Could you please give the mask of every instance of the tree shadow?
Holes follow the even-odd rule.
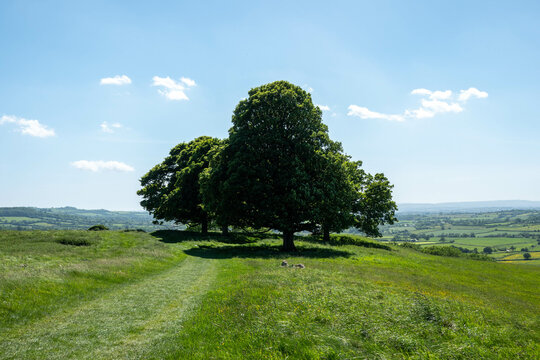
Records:
[[[150,235],[158,239],[158,241],[166,243],[179,243],[189,241],[214,241],[231,244],[246,244],[256,242],[257,238],[244,234],[232,233],[225,235],[218,233],[211,232],[205,235],[199,232],[176,230],[158,230],[151,233]]]
[[[187,255],[210,259],[246,258],[270,258],[281,259],[285,257],[326,258],[349,257],[355,255],[350,252],[346,251],[320,247],[311,247],[297,246],[298,251],[294,252],[283,252],[280,245],[260,244],[251,244],[242,246],[223,246],[201,245],[184,251]]]

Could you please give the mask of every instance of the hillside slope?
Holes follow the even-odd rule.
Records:
[[[429,255],[399,247],[389,250],[350,245],[334,246],[298,240],[299,254],[279,253],[279,239],[264,239],[253,243],[242,237],[201,236],[182,232],[132,233],[107,231],[96,234],[80,231],[22,232],[0,231],[0,359],[80,358],[261,359],[422,358],[445,359],[539,358],[540,268]],[[291,264],[303,263],[305,268],[279,266],[284,258]]]

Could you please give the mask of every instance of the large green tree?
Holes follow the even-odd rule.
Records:
[[[283,233],[283,249],[287,251],[294,250],[294,232],[311,229],[313,225],[313,210],[318,200],[317,194],[321,183],[318,179],[321,160],[326,149],[331,146],[327,128],[322,122],[322,111],[313,105],[310,94],[298,87],[285,81],[278,81],[249,90],[249,97],[238,104],[232,116],[233,125],[229,132],[228,142],[223,148],[216,164],[212,166],[209,183],[213,185],[208,188],[218,196],[212,196],[211,206],[222,222],[237,226],[266,227],[278,230]]]
[[[340,143],[336,143],[330,147],[324,157],[319,179],[321,185],[317,187],[320,191],[320,197],[314,211],[315,230],[323,232],[323,240],[328,241],[330,237],[330,232],[338,232],[348,228],[354,227],[370,236],[381,236],[378,226],[387,223],[393,224],[395,220],[396,203],[392,199],[392,186],[383,174],[372,175],[362,170],[362,161],[351,161],[349,156],[343,154]]]
[[[382,172],[374,175],[364,172],[360,167],[362,162],[355,162],[351,168],[353,182],[355,185],[356,195],[353,207],[354,222],[353,226],[367,235],[378,237],[382,236],[378,226],[386,223],[392,224],[396,221],[395,212],[397,209],[397,205],[392,199],[392,192],[393,186]]]
[[[203,233],[207,232],[210,219],[209,212],[203,207],[200,181],[201,173],[208,168],[211,159],[221,144],[221,140],[206,136],[201,136],[187,143],[181,143],[171,149],[169,154],[162,163],[155,166],[141,178],[140,182],[142,187],[137,193],[144,198],[140,204],[158,220],[173,221],[186,224],[200,225]]]

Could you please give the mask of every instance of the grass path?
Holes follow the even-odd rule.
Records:
[[[196,307],[214,279],[217,272],[217,261],[195,257],[188,257],[178,265],[158,274],[147,277],[137,282],[118,287],[96,299],[81,303],[77,306],[53,314],[30,324],[12,329],[0,340],[0,358],[11,359],[66,359],[70,358],[85,359],[106,359],[144,358],[150,355],[151,349],[161,343],[181,330],[183,322]]]

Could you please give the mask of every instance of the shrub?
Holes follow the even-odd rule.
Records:
[[[531,258],[531,254],[527,252],[523,254],[523,256],[525,260],[529,260]]]
[[[483,253],[487,254],[491,254],[493,251],[494,250],[490,247],[486,247],[483,249]]]
[[[353,236],[347,235],[341,235],[343,234],[335,235],[334,234],[330,236],[330,241],[326,242],[329,244],[338,246],[343,245],[353,245],[365,247],[370,248],[377,248],[387,250],[391,250],[391,247],[387,245],[365,240],[361,238]]]
[[[55,240],[56,242],[64,245],[83,246],[89,246],[93,244],[96,236],[90,236],[87,234],[82,232],[80,233],[76,233],[62,234],[58,236]]]
[[[413,249],[418,251],[422,251],[422,247],[419,245],[411,243],[403,243],[399,245],[401,246],[401,247]]]
[[[433,255],[441,256],[456,257],[460,257],[463,253],[458,249],[454,247],[450,246],[429,246],[431,247],[427,247],[423,248],[422,252]]]
[[[100,231],[109,230],[109,228],[104,225],[100,224],[92,226],[87,230],[92,231]]]

